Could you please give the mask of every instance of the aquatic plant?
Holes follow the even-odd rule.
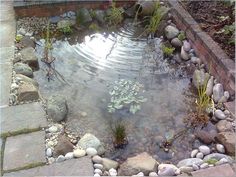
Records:
[[[173,53],[175,49],[174,47],[170,47],[166,45],[162,44],[161,47],[162,50],[164,55],[168,57],[170,57]]]
[[[16,35],[15,40],[17,43],[20,42],[23,37],[22,35]]]
[[[186,39],[186,36],[184,32],[180,32],[178,36],[178,38],[181,42],[182,41]]]
[[[100,27],[95,23],[91,23],[89,26],[89,30],[95,31],[99,31],[100,29]]]
[[[109,103],[107,107],[108,108],[108,112],[113,113],[117,110],[119,110],[126,107],[127,108],[129,108],[129,111],[133,114],[134,114],[139,110],[141,109],[141,105],[140,104],[147,101],[147,99],[142,96],[139,95],[139,93],[142,87],[143,87],[140,83],[131,81],[129,80],[120,79],[119,81],[115,81],[115,83],[109,93],[111,96],[110,102]]]
[[[123,20],[123,9],[121,8],[117,8],[114,1],[113,3],[112,1],[112,5],[111,10],[107,17],[105,18],[108,20],[108,24],[112,26],[116,26],[122,22]]]
[[[68,25],[65,26],[59,30],[63,33],[63,34],[68,35],[72,33],[73,32],[70,26]]]
[[[123,123],[119,122],[118,122],[114,124],[114,127],[112,127],[112,131],[114,140],[113,142],[115,146],[116,147],[118,148],[123,146],[124,145],[128,143],[127,140],[126,128],[125,127]]]

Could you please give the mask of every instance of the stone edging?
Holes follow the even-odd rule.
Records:
[[[224,85],[225,90],[229,91],[231,96],[235,97],[235,64],[233,60],[229,58],[226,54],[214,40],[206,33],[202,31],[198,24],[193,18],[182,6],[178,1],[168,0],[168,3],[171,8],[171,14],[173,15],[173,19],[178,28],[179,28],[186,32],[187,38],[191,40],[190,42],[195,51],[199,54],[199,56],[202,60],[206,66],[209,66],[209,71],[218,81]]]

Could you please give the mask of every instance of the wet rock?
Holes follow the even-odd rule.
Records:
[[[212,75],[208,81],[206,89],[206,94],[209,96],[211,96],[213,92],[214,79]]]
[[[105,12],[102,10],[95,10],[94,13],[95,16],[94,17],[99,23],[104,24],[105,22]]]
[[[235,155],[235,142],[236,144],[235,133],[233,132],[222,132],[218,134],[217,137],[216,137],[219,142],[224,145],[225,148],[227,153],[229,153],[231,155]]]
[[[214,159],[219,160],[223,158],[227,159],[230,163],[231,162],[234,160],[229,156],[224,154],[218,153],[211,153],[213,154],[206,155],[203,160],[206,161],[208,161],[210,159]]]
[[[68,152],[72,152],[73,150],[73,144],[63,135],[64,136],[59,136],[57,145],[56,145],[54,149],[55,155],[64,155],[68,153]]]
[[[204,86],[205,83],[206,85],[208,81],[210,76],[209,74],[204,72],[204,70],[200,70],[196,69],[193,74],[193,83],[196,88],[198,88],[202,86]]]
[[[35,48],[36,45],[34,41],[32,39],[31,40],[29,36],[23,36],[20,42],[19,42],[21,46],[23,46],[27,48],[28,47]]]
[[[200,65],[201,63],[201,62],[200,58],[193,56],[192,55],[191,60],[192,63]]]
[[[103,154],[105,149],[104,148],[99,139],[92,134],[88,133],[86,134],[78,141],[77,145],[84,149],[86,149],[90,147],[95,148],[97,150],[98,154],[98,155],[102,155]]]
[[[102,158],[100,156],[96,155],[92,157],[93,164],[94,163],[96,163],[101,164],[102,162]]]
[[[219,132],[223,132],[232,131],[233,129],[232,123],[226,120],[220,120],[216,125],[216,127]]]
[[[73,152],[73,156],[78,158],[82,157],[86,155],[86,151],[82,149],[75,149]]]
[[[185,40],[183,42],[183,49],[185,52],[189,52],[191,48],[191,46],[189,42]]]
[[[198,152],[200,153],[197,153],[196,158],[203,159],[204,155],[202,152]]]
[[[74,156],[73,152],[68,152],[67,154],[66,152],[65,159],[67,160],[72,159]]]
[[[119,172],[119,176],[130,176],[130,175],[139,173],[141,171],[146,175],[153,171],[156,171],[157,167],[157,163],[156,160],[151,157],[148,153],[144,152],[134,157],[132,157],[128,158],[125,162],[121,164]]]
[[[20,85],[18,89],[18,101],[22,102],[25,101],[38,100],[39,98],[38,88],[36,88],[33,84],[29,83],[24,83],[20,84]]]
[[[179,31],[176,27],[169,25],[165,28],[164,32],[165,30],[165,34],[168,39],[172,39],[176,37],[177,37],[178,33],[179,35]]]
[[[38,59],[35,54],[34,49],[35,48],[29,47],[25,47],[27,48],[23,48],[20,52],[22,57],[22,62],[25,63],[26,63],[35,71],[39,69],[39,66]]]
[[[90,147],[86,149],[86,151],[87,155],[92,156],[97,155],[97,150],[94,148]]]
[[[214,115],[216,118],[221,120],[226,118],[226,117],[224,113],[224,112],[219,109],[217,109],[214,114]]]
[[[199,165],[203,163],[203,160],[198,158],[188,158],[183,160],[182,160],[178,162],[177,167],[188,166],[192,166],[194,164]]]
[[[158,175],[161,176],[175,176],[175,170],[173,168],[166,166],[168,167],[165,167],[160,170],[158,170]]]
[[[47,101],[47,111],[48,117],[52,119],[55,122],[59,122],[65,119],[67,115],[68,111],[67,102],[63,96],[57,95],[52,95]]]
[[[224,94],[223,85],[219,83],[215,85],[214,84],[213,91],[213,99],[216,103],[220,100],[223,95],[224,97]]]
[[[108,170],[112,168],[117,169],[119,165],[119,163],[113,160],[111,160],[107,158],[102,158],[102,163],[104,167],[105,170]],[[96,160],[97,162],[101,160],[97,157],[96,156],[97,159]]]
[[[150,171],[149,176],[154,177],[152,176],[157,176],[159,175],[155,172],[151,172]]]
[[[101,164],[94,164],[94,168],[97,169],[103,170],[101,169],[103,169],[103,165]]]
[[[225,149],[223,145],[221,144],[216,144],[216,150],[220,153],[225,153]]]
[[[117,170],[113,168],[112,168],[110,169],[109,170],[109,175],[112,176],[117,176]]]
[[[192,172],[193,170],[194,172],[193,167],[188,166],[184,166],[179,168],[181,172],[188,173]]]
[[[196,149],[192,150],[190,157],[193,158],[196,156],[199,151],[197,150],[199,149]]]
[[[14,66],[14,70],[16,73],[17,74],[21,74],[27,76],[31,78],[33,77],[33,71],[27,64],[21,63],[17,62],[19,63],[15,63]]]
[[[199,147],[199,151],[203,153],[203,155],[206,155],[210,154],[210,148],[207,146],[203,145]]]
[[[31,78],[21,74],[16,74],[16,80],[19,81],[23,81],[24,82],[33,84],[34,86],[38,88],[39,85],[38,82]]]
[[[200,165],[200,169],[204,169],[209,167],[208,163],[204,163]]]
[[[171,41],[171,44],[176,48],[181,48],[183,44],[182,45],[182,41],[177,38],[173,38]]]
[[[77,11],[77,15],[78,23],[84,25],[87,23],[91,22],[92,20],[92,19],[88,10],[89,9],[83,8],[82,8]]]
[[[190,59],[190,55],[183,49],[183,45],[181,48],[181,52],[180,55],[182,60],[186,61]]]

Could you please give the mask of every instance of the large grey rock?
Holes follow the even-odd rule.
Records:
[[[213,91],[214,80],[213,76],[211,76],[207,83],[206,92],[207,95],[210,96],[212,95]]]
[[[206,74],[203,70],[198,70],[196,69],[193,74],[193,83],[196,88],[198,88],[205,85],[205,83],[206,85],[208,81],[210,76],[207,72]]]
[[[106,158],[102,158],[102,163],[104,167],[105,170],[108,170],[112,168],[115,169],[117,169],[119,165],[119,163],[113,160]]]
[[[38,100],[39,98],[38,88],[34,85],[31,83],[27,82],[23,82],[23,83],[19,85],[18,92],[18,101],[23,102],[21,101],[25,101]]]
[[[157,169],[157,165],[158,165],[155,159],[152,158],[148,153],[144,152],[134,157],[132,157],[128,158],[125,162],[121,164],[119,169],[118,174],[120,176],[130,176],[137,173],[142,172],[145,174],[143,175],[148,175],[150,172],[158,170]]]
[[[213,91],[213,99],[216,103],[220,100],[223,95],[224,97],[224,92],[223,85],[219,83],[215,85],[214,84]]]
[[[222,120],[226,118],[225,114],[224,113],[224,112],[219,109],[218,109],[214,112],[214,116],[218,119]]]
[[[88,10],[89,9],[83,8],[82,8],[78,10],[77,13],[77,17],[78,23],[83,25],[92,21],[92,19]]]
[[[99,139],[92,134],[88,133],[87,133],[78,141],[77,145],[86,150],[87,148],[91,147],[96,149],[98,153],[98,155],[102,155],[104,152],[103,148],[104,150],[104,148],[102,144]]]
[[[187,158],[189,159],[185,159],[178,162],[177,167],[188,166],[193,166],[191,165],[195,164],[199,165],[203,163],[203,160],[198,158]]]
[[[178,33],[179,35],[179,31],[176,27],[169,25],[165,28],[164,32],[165,30],[165,34],[168,39],[172,39],[176,37],[177,37]]]
[[[50,97],[49,98],[47,101],[47,113],[50,119],[51,117],[53,121],[58,122],[59,122],[65,119],[67,115],[68,111],[67,101],[66,100],[63,96],[58,95],[54,95]]]
[[[63,135],[64,136],[60,136],[58,139],[58,142],[54,149],[54,151],[55,155],[59,156],[60,155],[66,155],[68,152],[72,152],[73,150],[73,144],[69,141],[67,137]]]
[[[7,138],[6,141],[4,155],[3,169],[6,170],[11,170],[29,166],[29,165],[42,164],[46,163],[45,152],[45,132],[43,131],[40,131],[36,132],[14,136]]]
[[[60,20],[57,24],[57,28],[60,29],[62,29],[69,26],[69,27],[75,25],[76,23],[76,21],[71,19],[70,20],[68,19],[69,20],[62,19],[64,20]]]
[[[36,87],[40,86],[39,85],[37,81],[24,75],[20,74],[16,74],[16,80],[21,81],[28,83],[30,83],[34,85]]]
[[[23,74],[24,75],[32,78],[33,76],[33,71],[27,64],[21,63],[15,63],[14,65],[14,69],[17,75],[18,74]]]
[[[207,125],[200,129],[201,128],[197,128],[195,132],[195,136],[199,139],[205,144],[210,144],[214,141],[216,136],[217,136],[217,130],[215,126],[216,125],[214,125],[210,122],[208,122]]]
[[[227,153],[231,155],[235,155],[235,147],[236,141],[235,136],[235,132],[222,132],[218,134],[217,137],[216,137],[219,142],[224,145],[225,148]]]
[[[233,126],[232,123],[226,120],[220,120],[216,125],[217,130],[220,132],[232,131],[233,130]]]
[[[33,70],[37,70],[39,69],[39,65],[37,56],[35,54],[34,48],[30,47],[25,47],[27,48],[23,48],[20,52],[22,57],[22,61],[23,63],[27,63]]]
[[[234,160],[229,156],[224,154],[218,153],[211,153],[213,154],[206,155],[203,160],[206,161],[208,161],[210,159],[214,159],[219,160],[223,158],[227,159],[230,163],[231,162]]]

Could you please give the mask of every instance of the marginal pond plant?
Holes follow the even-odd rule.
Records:
[[[164,44],[163,45],[162,43],[161,48],[163,52],[164,56],[169,57],[172,55],[175,49],[174,47],[170,47]]]
[[[72,33],[73,32],[70,26],[68,25],[65,26],[59,30],[63,33],[63,34],[68,35]]]
[[[116,26],[122,22],[123,20],[123,9],[121,8],[117,8],[115,2],[112,2],[112,6],[110,11],[107,17],[108,24],[112,26]]]
[[[178,38],[181,42],[182,41],[186,39],[186,36],[184,32],[183,31],[179,33]]]
[[[119,79],[121,80],[115,81],[115,82],[112,89],[109,92],[109,93],[111,97],[110,102],[109,102],[107,107],[109,113],[113,113],[124,108],[128,108],[130,113],[134,114],[139,110],[141,109],[141,103],[145,102],[148,100],[147,99],[140,95],[140,92],[143,87],[140,83],[129,80]]]
[[[114,140],[113,141],[114,145],[116,148],[120,148],[127,144],[128,143],[127,138],[126,129],[124,124],[120,122],[118,122],[114,124],[112,128],[112,132]]]

